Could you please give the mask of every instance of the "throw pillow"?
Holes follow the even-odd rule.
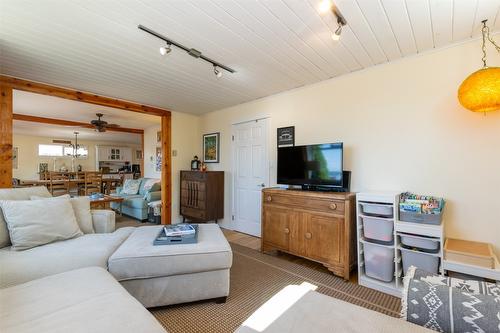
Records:
[[[152,189],[154,185],[160,181],[159,179],[149,179],[145,181],[144,184],[143,189],[144,187],[144,191],[148,192]]]
[[[84,234],[91,234],[95,233],[93,226],[92,216],[90,206],[90,201],[89,197],[85,196],[76,197],[72,198],[67,194],[56,197],[48,198],[37,196],[31,196],[30,199],[33,200],[69,200],[73,208],[76,219],[80,229]]]
[[[128,179],[124,182],[123,188],[121,193],[126,194],[133,195],[138,194],[140,185],[140,180]]]
[[[7,224],[12,245],[11,249],[16,250],[23,250],[50,243],[55,241],[64,240],[80,236],[84,233],[79,229],[72,206],[68,200],[40,200],[28,201],[30,200],[16,201],[7,200],[5,201],[0,201],[0,206]]]
[[[404,286],[401,315],[406,320],[415,324],[440,332],[492,332],[498,329],[500,322],[500,296],[482,294],[471,292],[465,292],[460,288],[454,288],[437,281],[431,274],[411,266],[404,279]]]

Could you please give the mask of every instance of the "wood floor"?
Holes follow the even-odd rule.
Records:
[[[261,250],[261,242],[260,238],[232,230],[221,228],[226,238],[229,242],[237,244],[259,251]],[[277,251],[270,253],[270,254],[295,263],[320,271],[329,273],[326,267],[319,263],[292,255]],[[116,228],[125,227],[134,227],[150,225],[155,225],[150,223],[142,223],[134,219],[124,216],[117,215],[116,220]],[[351,272],[350,282],[357,283],[357,272]]]

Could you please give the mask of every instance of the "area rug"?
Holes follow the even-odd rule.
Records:
[[[395,317],[399,317],[400,305],[400,299],[344,280],[329,273],[320,271],[274,256],[262,254],[257,251],[231,242],[233,253],[233,265],[231,269],[230,294],[225,304],[218,304],[210,301],[198,302],[152,309],[151,311],[169,333],[214,332],[232,332],[258,308],[275,294],[288,285],[306,282],[318,286],[316,291],[363,307]]]

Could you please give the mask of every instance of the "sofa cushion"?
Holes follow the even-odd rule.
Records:
[[[192,244],[154,246],[153,241],[161,230],[162,226],[146,226],[137,228],[130,236],[110,258],[108,262],[109,272],[114,275],[117,280],[121,281],[133,279],[159,277],[228,269],[232,264],[232,253],[228,242],[217,224],[199,224],[198,243]]]
[[[50,193],[45,186],[37,186],[39,187],[18,188],[0,189],[0,200],[30,200],[30,196],[34,195],[46,197],[51,197]],[[11,245],[9,234],[5,221],[1,212],[0,213],[0,248]]]
[[[89,267],[47,277],[6,289],[0,290],[0,331],[4,333],[31,333],[55,332],[68,333],[87,332],[102,333],[107,332],[134,333],[159,333],[165,331],[155,318],[118,283],[104,269],[97,267]]]
[[[73,208],[68,200],[40,200],[36,201],[24,200],[5,200],[0,202],[4,217],[7,223],[8,228],[13,250],[23,250],[50,243],[56,241],[69,239],[83,235],[77,223]]]
[[[433,332],[425,328],[349,303],[312,291],[311,287],[291,285],[284,288],[258,309],[235,331],[239,333],[280,333],[284,332],[291,333],[313,332],[317,333],[328,332],[372,333]]]
[[[73,208],[77,223],[81,231],[85,234],[95,233],[93,226],[92,217],[90,206],[90,198],[86,196],[82,196],[76,197],[71,198],[69,194],[64,195],[50,198],[48,198],[37,196],[31,196],[30,199],[33,200],[60,200],[62,199],[69,200]]]
[[[141,185],[141,181],[140,180],[130,179],[126,179],[124,183],[123,188],[121,192],[122,194],[126,194],[133,195],[138,194],[140,185]]]
[[[101,234],[90,234],[64,241],[53,243],[23,251],[11,251],[9,247],[0,249],[0,288],[22,283],[46,276],[88,266],[99,266],[107,269],[107,261],[110,256],[131,233],[135,229],[130,227],[128,228],[120,228],[113,233]]]
[[[142,196],[137,196],[132,197],[126,197],[122,204],[123,206],[127,206],[132,208],[143,209],[147,208],[147,203]]]

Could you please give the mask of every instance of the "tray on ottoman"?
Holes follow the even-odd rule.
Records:
[[[196,224],[191,224],[195,230],[194,234],[179,236],[166,236],[165,229],[166,228],[161,228],[161,230],[158,234],[158,235],[153,242],[153,245],[157,245],[190,244],[197,243],[198,235],[198,225]]]

